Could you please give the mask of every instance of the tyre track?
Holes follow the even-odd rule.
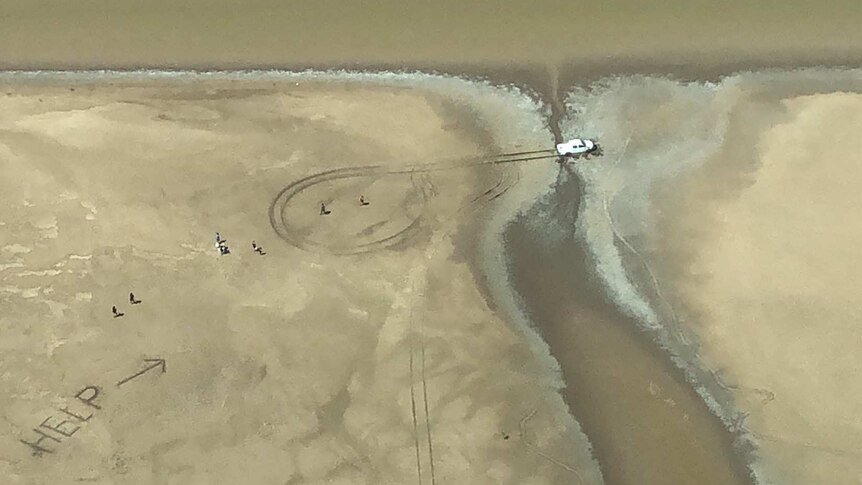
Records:
[[[418,423],[416,409],[416,402],[414,380],[414,344],[412,336],[411,338],[409,353],[410,394],[411,398],[411,409],[414,432],[414,440],[416,456],[418,481],[419,485],[423,484],[422,475],[422,470],[420,452],[420,446],[418,432]],[[410,326],[412,329],[413,323],[413,309],[411,304],[410,317]]]
[[[271,226],[279,237],[300,249],[324,251],[336,254],[358,254],[386,248],[406,239],[418,231],[424,218],[424,210],[405,228],[397,232],[374,241],[358,244],[345,248],[334,248],[313,240],[303,235],[301,231],[293,230],[286,219],[284,212],[290,200],[307,189],[324,182],[360,177],[379,177],[403,175],[410,175],[414,186],[422,197],[424,206],[433,192],[433,187],[428,180],[417,181],[416,174],[425,174],[437,171],[543,160],[557,157],[553,150],[534,150],[504,154],[491,158],[470,158],[444,162],[411,165],[397,170],[378,165],[370,166],[340,168],[317,173],[301,178],[284,187],[275,197],[269,208],[268,214]],[[499,183],[469,203],[468,206],[484,203],[498,197],[517,182],[517,176],[513,177],[508,169]]]

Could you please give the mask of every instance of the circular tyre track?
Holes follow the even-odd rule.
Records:
[[[347,246],[329,243],[313,239],[287,217],[286,210],[290,201],[305,191],[319,184],[353,178],[381,177],[409,172],[403,171],[394,172],[378,166],[367,166],[336,169],[316,174],[297,180],[280,191],[271,205],[269,211],[270,224],[279,236],[286,241],[299,248],[307,250],[324,251],[335,254],[357,254],[382,249],[402,241],[406,239],[420,228],[422,218],[420,214],[405,226],[395,231],[367,242],[361,242]],[[418,190],[414,181],[413,188],[421,197],[423,202],[426,196],[424,190]]]
[[[407,240],[419,233],[423,225],[426,202],[435,195],[433,186],[426,176],[428,172],[555,158],[548,150],[536,150],[525,152],[503,154],[493,158],[473,158],[456,161],[412,165],[398,170],[380,166],[345,167],[318,173],[296,180],[282,189],[275,197],[269,208],[270,224],[280,238],[301,249],[313,251],[323,251],[333,254],[358,254],[387,248]],[[410,188],[406,197],[417,198],[419,209],[399,211],[400,223],[393,223],[387,220],[378,223],[382,230],[376,231],[370,227],[363,232],[365,237],[355,237],[346,242],[329,241],[324,238],[316,238],[288,215],[288,208],[291,201],[317,185],[338,183],[353,178],[371,178],[373,183],[385,177],[410,175]],[[497,183],[464,205],[461,210],[478,208],[503,194],[518,181],[518,170],[502,170]]]

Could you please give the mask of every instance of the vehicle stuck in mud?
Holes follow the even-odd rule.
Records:
[[[599,145],[596,141],[589,139],[585,139],[575,138],[563,143],[556,144],[556,151],[560,157],[569,157],[573,158],[588,157],[589,154],[594,154],[601,155],[601,150]]]

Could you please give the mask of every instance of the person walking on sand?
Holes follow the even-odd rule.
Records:
[[[122,316],[122,315],[118,310],[116,306],[112,306],[112,313],[115,319],[116,318]]]
[[[261,255],[264,255],[265,253],[262,247],[257,245],[255,241],[252,241],[252,247],[254,251]]]
[[[133,293],[131,292],[130,291],[129,298],[130,304],[134,305],[140,303],[141,301],[136,299]]]
[[[220,233],[218,232],[216,232],[215,235],[215,240],[217,244],[219,244],[223,241],[221,241]]]
[[[327,215],[332,211],[327,210],[325,205],[326,204],[322,202],[320,208],[320,215]]]
[[[364,195],[361,195],[359,199],[359,200],[361,206],[365,206],[369,205],[369,203],[364,197]]]

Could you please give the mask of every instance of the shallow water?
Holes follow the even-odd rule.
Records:
[[[637,322],[622,316],[612,303],[608,302],[599,282],[594,279],[588,255],[572,233],[577,215],[579,194],[578,180],[572,175],[564,174],[553,193],[508,228],[505,234],[512,286],[522,299],[524,308],[558,360],[567,385],[564,397],[589,438],[607,484],[743,484],[751,482],[742,452],[733,448],[733,437],[688,384],[668,356],[658,352],[648,335],[636,332]]]
[[[638,0],[537,0],[481,0],[469,1],[378,0],[372,3],[340,0],[254,0],[242,2],[227,0],[153,0],[145,1],[85,0],[70,2],[63,0],[0,0],[0,67],[56,68],[61,67],[278,67],[352,65],[420,66],[461,64],[528,65],[564,64],[570,61],[620,59],[681,64],[756,60],[830,63],[858,59],[862,49],[862,9],[856,0],[725,1],[695,0],[664,0],[655,3]]]

